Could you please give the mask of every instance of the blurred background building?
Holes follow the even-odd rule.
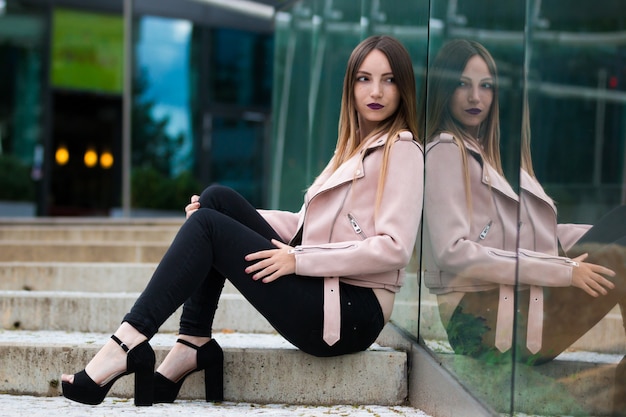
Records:
[[[247,3],[245,9],[221,6],[216,1],[108,1],[0,0],[0,194],[0,200],[30,202],[19,207],[40,215],[117,215],[123,207],[179,210],[192,192],[211,182],[222,182],[235,187],[258,206],[263,202],[265,168],[270,129],[273,41],[273,1]],[[124,202],[125,182],[129,183],[130,201]]]

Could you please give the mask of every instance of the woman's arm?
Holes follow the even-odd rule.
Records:
[[[297,232],[298,224],[301,213],[304,209],[304,205],[299,212],[295,213],[287,211],[257,209],[259,213],[277,233],[281,238],[283,242],[289,242]]]

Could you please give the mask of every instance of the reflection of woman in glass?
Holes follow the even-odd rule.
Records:
[[[113,336],[80,373],[62,376],[63,393],[69,399],[90,404],[100,404],[116,378],[135,372],[135,404],[140,405],[174,401],[186,376],[192,372],[205,370],[206,400],[222,400],[222,350],[212,337],[212,322],[226,277],[287,340],[305,352],[318,356],[333,356],[365,350],[373,343],[390,317],[396,292],[403,283],[403,270],[412,253],[421,215],[423,178],[423,154],[416,140],[416,92],[411,59],[404,47],[394,38],[376,35],[361,42],[350,55],[345,76],[338,140],[333,158],[307,191],[301,211],[295,213],[273,210],[256,210],[232,190],[218,186],[209,187],[186,206],[187,218],[144,291]],[[155,357],[148,341],[158,330],[159,326],[184,302],[179,339],[153,377]]]
[[[426,127],[425,183],[423,260],[425,284],[437,296],[440,315],[455,353],[497,361],[510,357],[502,352],[512,352],[514,308],[519,310],[516,359],[531,364],[543,363],[556,357],[604,317],[615,305],[626,306],[626,276],[624,268],[624,252],[618,249],[626,242],[626,210],[619,208],[610,213],[595,226],[558,224],[555,205],[545,193],[533,173],[528,145],[523,147],[519,197],[503,175],[499,146],[498,82],[494,60],[481,44],[465,40],[453,40],[443,46],[429,71],[426,107],[418,115],[428,118],[418,125]]]

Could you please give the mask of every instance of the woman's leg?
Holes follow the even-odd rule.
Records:
[[[598,221],[568,252],[568,256],[575,257],[583,253],[589,254],[585,262],[593,263],[605,266],[616,272],[615,277],[609,278],[615,285],[614,289],[608,291],[608,294],[594,297],[575,287],[544,288],[544,331],[541,355],[547,359],[552,359],[566,349],[594,326],[619,303],[623,317],[626,300],[626,206],[620,206],[610,212]]]
[[[207,339],[211,337],[214,316],[226,277],[213,268],[204,280],[199,289],[192,294],[190,298],[185,301],[181,317],[179,333],[183,335],[196,336]],[[213,209],[233,219],[269,240],[273,239],[280,240],[279,236],[250,203],[234,190],[223,186],[214,185],[208,187],[201,193],[199,201],[200,207]],[[203,338],[198,340],[202,342]]]
[[[295,275],[286,276],[267,284],[252,279],[244,270],[250,263],[244,260],[246,254],[274,248],[270,240],[238,221],[214,209],[201,208],[184,223],[157,268],[146,288],[125,318],[116,335],[128,345],[130,340],[144,340],[153,336],[161,325],[180,305],[202,289],[213,288],[215,293],[201,293],[198,300],[208,300],[210,318],[197,317],[202,311],[208,312],[203,304],[197,311],[187,313],[192,328],[201,328],[212,320],[223,281],[226,276],[252,304],[285,337],[295,345],[305,351],[320,356],[331,356],[365,349],[373,342],[384,325],[381,308],[372,290],[346,285],[341,285],[342,319],[342,339],[330,348],[322,339],[323,313],[323,280],[319,278],[303,277]],[[93,369],[89,374],[95,376],[94,368],[111,369],[103,352],[116,348],[108,343],[87,366]],[[254,210],[249,217],[262,224],[265,220]],[[206,282],[216,276],[219,283]],[[96,383],[102,382],[92,377]]]
[[[384,322],[379,318],[380,305],[371,290],[342,285],[342,328],[347,331],[342,336],[343,341],[330,348],[321,339],[323,318],[322,313],[322,279],[316,278],[291,276],[282,278],[270,284],[255,282],[246,274],[240,275],[243,268],[227,276],[244,296],[284,337],[303,350],[319,356],[326,356],[362,350],[369,346],[382,329]],[[268,240],[280,238],[271,227],[245,199],[231,189],[219,186],[211,186],[200,195],[200,206],[204,208],[212,208],[246,226]],[[213,284],[212,281],[224,277],[214,268],[201,289],[197,291],[185,303],[181,320],[180,333],[186,335],[203,336],[207,339],[196,341],[200,342],[205,341],[211,336],[212,322],[223,282]],[[307,321],[316,324],[314,329],[307,325]],[[274,301],[281,298],[286,300],[278,304]],[[307,314],[311,315],[308,320],[304,320]]]
[[[181,323],[183,334],[187,329],[189,335],[209,335],[214,314],[224,281],[224,277],[211,267],[202,253],[206,248],[207,242],[200,239],[203,234],[200,227],[184,223],[146,288],[120,326],[114,334],[130,348],[153,336],[164,321],[187,299]],[[270,238],[278,238],[271,228],[246,201],[233,191],[222,187],[210,187],[202,194],[202,203],[204,207],[219,207],[221,211],[237,213],[240,218],[246,217],[240,213],[248,213],[251,225],[256,221]],[[86,371],[98,385],[114,372],[118,373],[124,371],[126,363],[119,347],[112,341],[108,341],[86,367]],[[71,383],[74,375],[64,375],[63,379]],[[204,249],[200,247],[201,242],[205,244]],[[198,342],[191,336],[192,341]],[[229,203],[233,208],[228,208]]]
[[[125,319],[147,337],[151,337],[162,323],[186,300],[187,313],[182,321],[185,332],[203,336],[210,336],[210,329],[206,324],[211,322],[219,294],[198,291],[203,288],[221,288],[221,283],[214,285],[206,283],[205,278],[227,277],[251,304],[287,339],[302,350],[318,355],[328,356],[363,349],[370,345],[383,327],[382,313],[376,298],[371,290],[342,285],[342,330],[342,341],[329,348],[322,339],[323,311],[323,280],[319,278],[303,277],[295,275],[286,276],[267,284],[260,281],[255,281],[244,270],[250,263],[244,260],[245,255],[262,250],[273,249],[270,239],[278,237],[256,210],[233,192],[222,187],[217,187],[211,192],[212,204],[201,197],[201,207],[211,206],[216,208],[201,208],[187,220],[160,264],[148,286]],[[196,305],[193,310],[187,308],[189,304]]]

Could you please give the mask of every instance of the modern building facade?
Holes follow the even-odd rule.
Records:
[[[571,1],[561,0],[339,0],[259,1],[244,3],[228,0],[88,0],[0,0],[0,168],[0,200],[32,202],[37,215],[132,215],[139,209],[180,209],[191,193],[214,181],[231,185],[260,207],[298,210],[303,191],[331,156],[336,139],[341,90],[346,60],[354,46],[367,35],[383,33],[399,38],[413,56],[419,98],[429,62],[443,42],[455,38],[477,39],[495,56],[499,70],[503,160],[505,173],[512,184],[518,184],[524,106],[528,103],[534,171],[558,205],[560,222],[592,223],[611,208],[626,203],[626,9],[622,0]],[[409,268],[409,279],[399,296],[392,321],[434,358],[451,378],[483,405],[486,415],[610,415],[616,394],[616,365],[626,353],[626,338],[619,308],[571,348],[593,358],[586,362],[561,358],[540,367],[480,363],[452,354],[432,296],[421,285],[419,251]],[[428,391],[430,381],[413,377],[420,373],[413,367],[411,403],[421,407],[427,402],[416,391]],[[447,415],[444,391],[431,395],[442,400],[434,415]]]
[[[262,203],[264,162],[270,129],[273,41],[272,16],[194,1],[3,1],[0,16],[0,45],[2,80],[0,84],[0,155],[7,167],[1,172],[8,189],[0,200],[24,200],[32,202],[38,215],[115,215],[132,207],[160,209],[179,209],[184,193],[211,182],[223,182],[236,186],[257,205]],[[258,4],[272,12],[271,5]],[[20,168],[19,173],[12,171],[14,164]]]

